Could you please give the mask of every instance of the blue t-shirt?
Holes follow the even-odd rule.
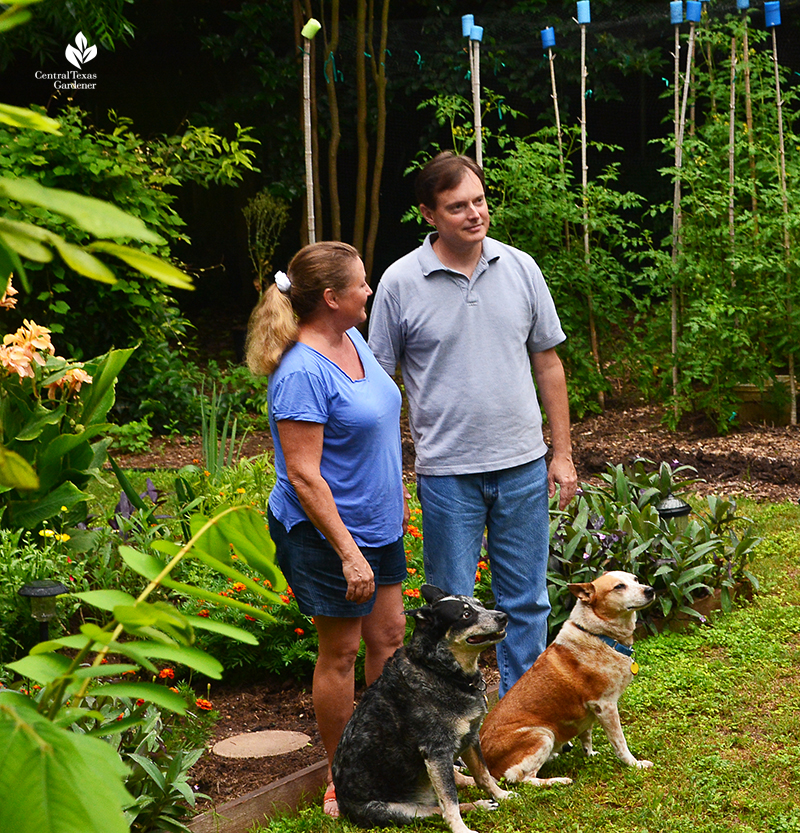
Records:
[[[299,522],[309,520],[288,478],[276,422],[283,420],[318,423],[324,426],[320,473],[330,487],[341,519],[359,546],[383,546],[401,538],[403,512],[401,447],[399,423],[401,396],[396,384],[377,362],[359,332],[352,328],[347,333],[359,354],[365,375],[363,379],[353,380],[337,365],[309,346],[298,342],[284,356],[269,380],[268,394],[270,426],[274,443],[277,481],[268,501],[275,517],[289,530]]]

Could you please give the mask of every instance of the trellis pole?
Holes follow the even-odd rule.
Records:
[[[764,4],[766,28],[771,29],[774,71],[775,75],[779,146],[779,163],[781,195],[784,221],[783,226],[783,240],[786,268],[787,294],[787,318],[791,321],[793,310],[791,294],[791,252],[789,228],[789,215],[786,172],[784,134],[782,114],[782,100],[776,34],[777,26],[781,25],[780,4],[779,0],[773,0]],[[797,424],[796,384],[794,354],[790,349],[788,356],[788,362],[790,393],[790,419],[792,426]]]
[[[743,54],[744,76],[745,108],[745,120],[747,128],[748,146],[752,188],[751,195],[751,206],[756,237],[758,236],[758,211],[757,188],[757,177],[755,157],[755,144],[753,130],[753,123],[750,68],[748,26],[748,18],[749,0],[737,0],[737,8],[742,12],[743,28]]]
[[[677,271],[681,237],[682,220],[681,197],[681,177],[683,146],[686,122],[686,112],[689,92],[695,41],[695,26],[701,20],[702,6],[700,0],[689,0],[686,4],[686,17],[690,25],[683,93],[680,106],[680,114],[677,125],[675,155],[675,165],[676,169],[674,191],[673,218],[673,263],[675,267],[671,297],[671,346],[672,358],[673,408],[676,421],[679,415],[678,390],[678,310]]]
[[[310,67],[311,41],[321,28],[321,24],[315,18],[310,18],[306,23],[301,31],[304,45],[303,56],[303,91],[304,113],[305,165],[307,222],[308,243],[316,243],[316,229],[314,204],[313,160],[311,122],[311,78]]]
[[[551,82],[551,95],[554,106],[560,169],[562,180],[566,184],[566,173],[560,115],[554,66],[555,31],[553,27],[547,27],[541,31],[542,48],[547,51]],[[566,250],[570,250],[570,232],[569,221],[565,219],[564,226]]]
[[[473,67],[471,75],[474,118],[474,125],[476,149],[476,162],[482,169],[483,165],[483,154],[482,131],[480,72],[480,46],[484,31],[482,26],[472,26],[470,33],[470,46],[473,56]]]
[[[588,144],[586,103],[587,95],[586,81],[588,75],[586,63],[586,27],[591,21],[590,0],[577,0],[577,21],[581,30],[581,156],[582,182],[584,257],[587,279],[587,300],[591,348],[597,372],[602,376],[602,367],[600,358],[590,278],[591,266],[589,219],[587,148]],[[602,410],[605,404],[604,393],[601,389],[598,393],[599,404]]]

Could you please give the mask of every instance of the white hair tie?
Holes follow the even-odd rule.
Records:
[[[275,275],[275,283],[277,287],[282,294],[288,295],[291,290],[291,283],[286,273],[282,271],[278,271]]]

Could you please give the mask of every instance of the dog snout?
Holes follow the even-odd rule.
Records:
[[[495,611],[495,615],[498,629],[505,629],[508,621],[508,616],[505,612],[499,611]]]
[[[644,595],[648,601],[652,600],[655,596],[655,592],[654,588],[646,585],[643,589]]]

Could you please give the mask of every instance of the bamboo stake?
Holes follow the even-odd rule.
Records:
[[[758,216],[757,183],[755,152],[755,144],[753,132],[753,121],[749,49],[748,28],[748,12],[746,3],[750,0],[737,0],[742,4],[743,32],[743,51],[745,94],[745,119],[747,127],[749,158],[752,188],[751,197],[751,207],[753,215],[755,233],[758,237]]]
[[[731,286],[735,287],[734,261],[735,255],[735,101],[735,87],[737,56],[736,49],[736,37],[732,36],[731,45],[730,92],[729,115],[729,204],[728,208],[729,218],[729,230],[731,262]]]
[[[311,80],[310,65],[311,41],[321,27],[316,19],[312,18],[307,21],[301,32],[304,40],[303,69],[304,130],[305,148],[305,170],[308,243],[316,242],[315,214],[314,209],[313,162],[311,127]]]
[[[586,26],[590,19],[590,11],[589,0],[578,0],[578,20],[581,30],[581,155],[582,181],[583,217],[584,258],[587,277],[587,301],[591,349],[597,371],[602,376],[602,370],[590,278],[591,262],[589,222],[587,140],[587,124],[586,101],[587,94],[586,81],[588,75],[586,63]],[[605,406],[604,393],[601,389],[598,393],[598,402],[602,410]]]
[[[553,48],[555,37],[554,30],[550,27],[541,31],[543,47],[547,49],[551,82],[551,95],[554,106],[560,169],[562,180],[566,187],[566,172],[563,145],[563,141],[554,65],[555,54]],[[564,224],[565,246],[568,252],[571,246],[569,221],[565,219]]]
[[[473,57],[471,78],[474,116],[474,126],[476,150],[476,163],[483,168],[483,153],[481,107],[480,72],[480,45],[483,34],[483,27],[473,26],[470,35],[470,45]]]
[[[682,223],[680,182],[681,178],[683,146],[686,123],[686,109],[689,96],[695,40],[695,25],[699,17],[699,2],[693,3],[687,3],[687,15],[689,15],[691,5],[690,28],[687,55],[687,62],[684,80],[684,88],[681,104],[676,141],[675,156],[676,176],[674,194],[673,217],[673,254],[676,271],[674,276],[672,294],[672,351],[673,367],[672,371],[674,406],[674,415],[677,421],[679,414],[678,398],[678,352],[677,347],[678,319],[677,267]]]
[[[773,59],[776,89],[776,99],[778,122],[781,196],[784,220],[783,229],[783,241],[787,273],[787,318],[791,320],[793,309],[791,297],[791,283],[790,266],[791,256],[789,226],[789,214],[786,175],[784,133],[782,115],[782,100],[777,45],[776,24],[771,26],[772,36]],[[797,389],[796,384],[794,354],[790,349],[788,357],[788,362],[790,393],[790,421],[792,425],[797,425]],[[781,23],[779,17],[776,23]]]
[[[678,259],[681,243],[681,217],[680,212],[681,198],[680,159],[678,150],[681,136],[680,127],[680,23],[676,22],[674,26],[674,81],[673,85],[675,156],[676,175],[674,186],[672,255],[673,277],[671,289],[671,354],[673,358],[672,365],[672,386],[674,414],[676,422],[679,415],[678,400],[678,384],[679,380],[677,358],[678,320],[678,304],[677,291]],[[682,1],[678,0],[674,21],[683,20]]]

